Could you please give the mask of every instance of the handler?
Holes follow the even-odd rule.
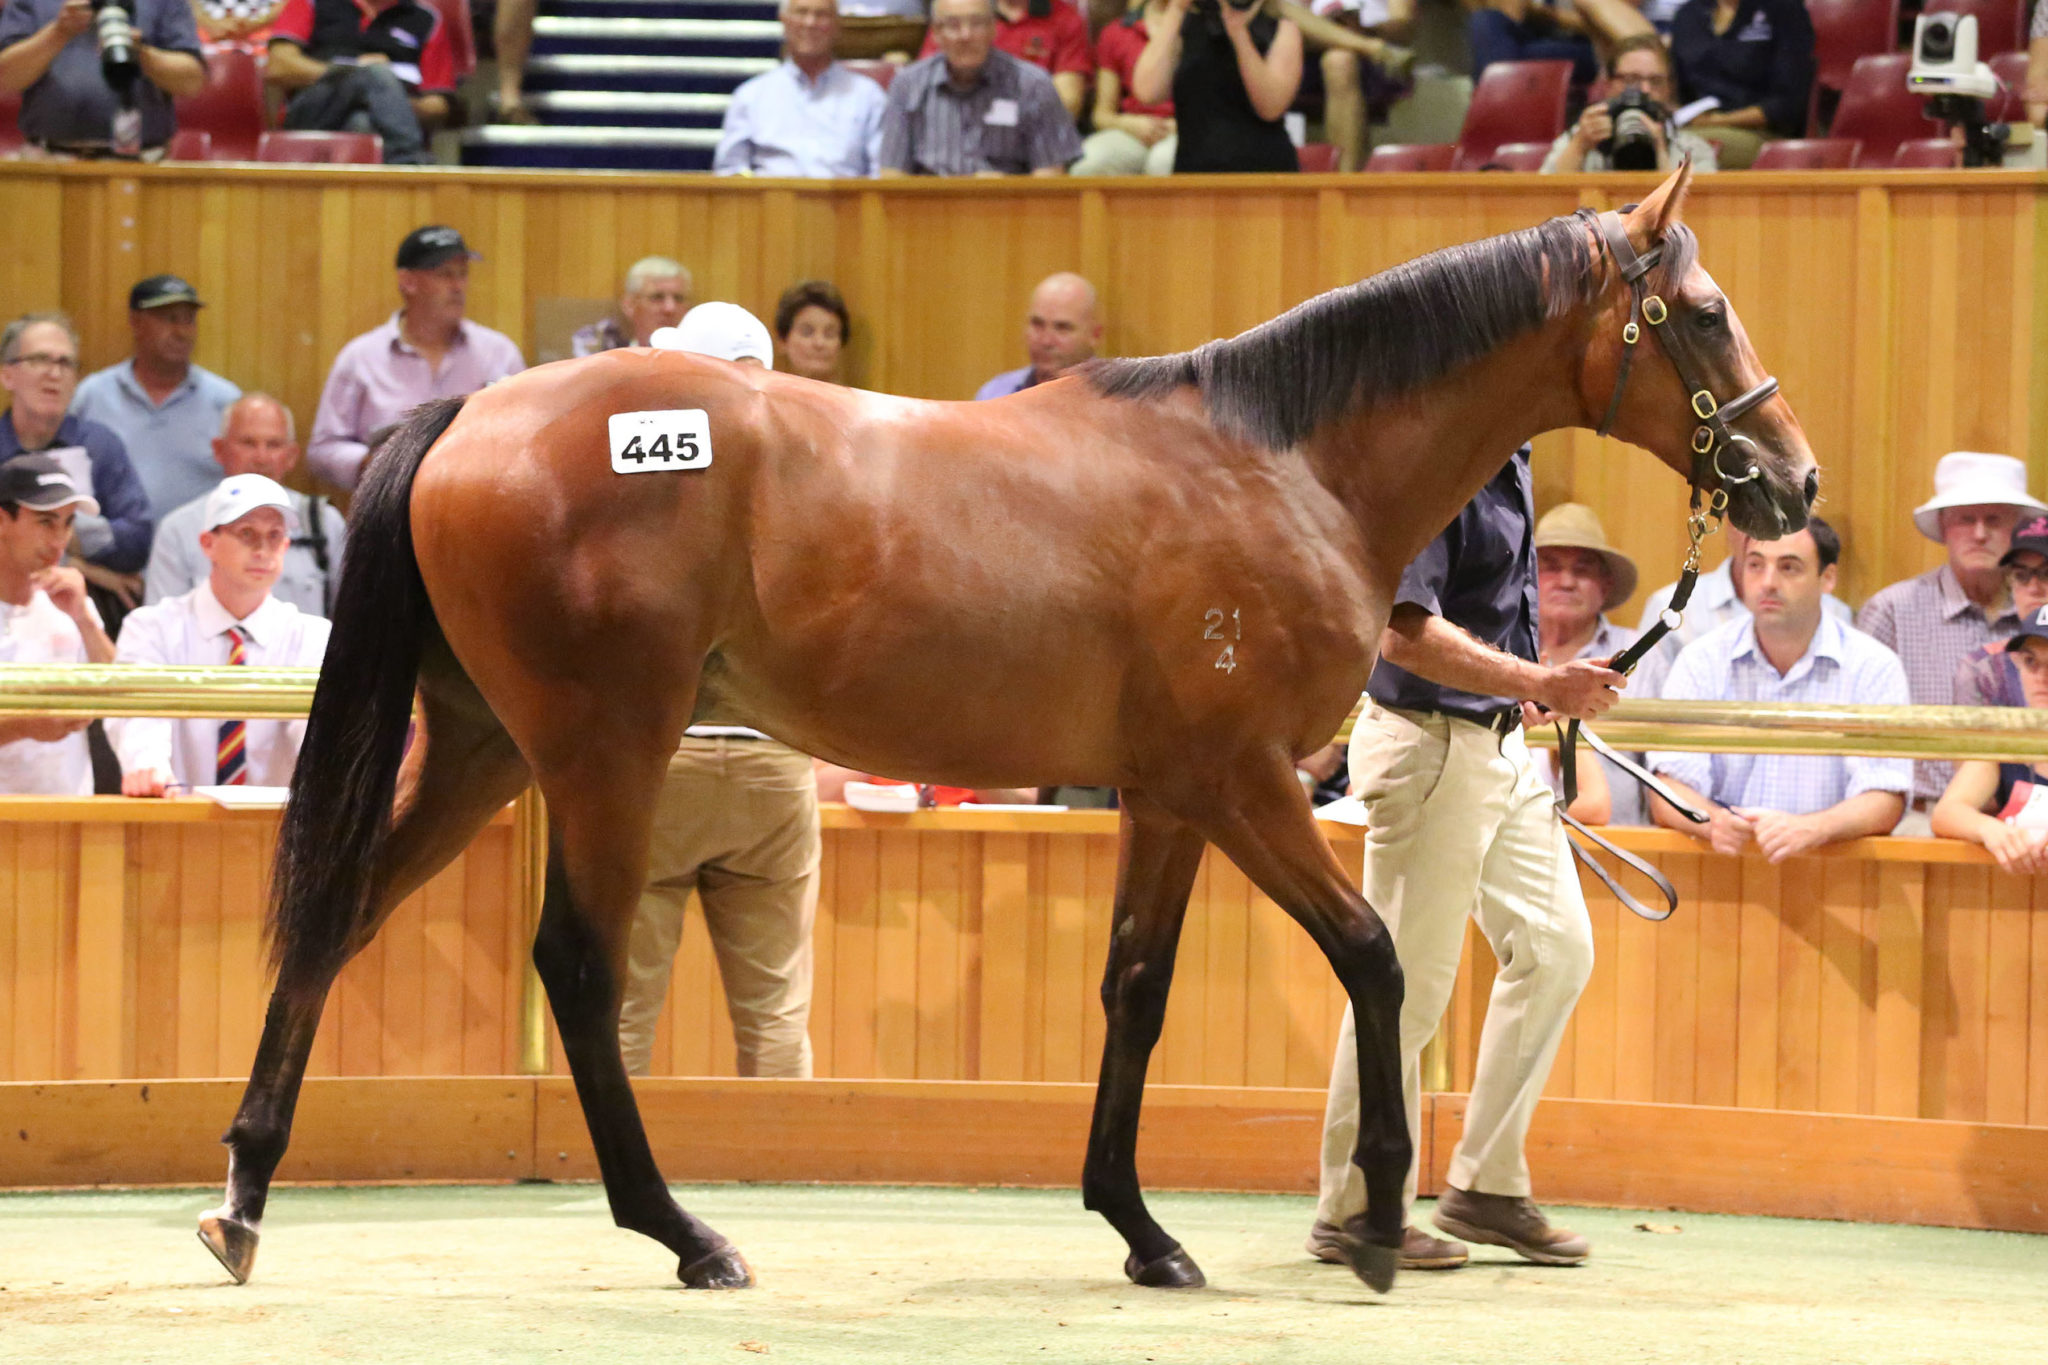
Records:
[[[1611,706],[1624,679],[1597,659],[1539,665],[1530,449],[1525,444],[1404,572],[1348,755],[1354,788],[1369,817],[1361,890],[1392,933],[1406,984],[1400,1031],[1407,1118],[1419,1153],[1420,1054],[1435,1033],[1456,979],[1467,917],[1475,917],[1499,960],[1463,1130],[1434,1219],[1439,1230],[1457,1237],[1510,1248],[1532,1262],[1575,1265],[1590,1254],[1587,1240],[1550,1224],[1532,1200],[1523,1142],[1557,1047],[1593,963],[1590,925],[1574,864],[1542,769],[1531,760],[1520,726],[1556,715],[1589,719]],[[1352,1159],[1359,1117],[1354,1016],[1346,1009],[1334,1060],[1323,1137],[1320,1201],[1307,1249],[1320,1260],[1344,1263],[1338,1240],[1344,1220],[1366,1209],[1362,1178]],[[1407,1226],[1401,1254],[1406,1269],[1451,1269],[1467,1262],[1466,1247]],[[1417,1175],[1411,1165],[1403,1205],[1412,1207]]]

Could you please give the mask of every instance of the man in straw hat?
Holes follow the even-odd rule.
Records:
[[[1914,525],[1922,535],[1945,546],[1947,561],[1936,568],[1884,588],[1865,602],[1856,625],[1897,653],[1903,663],[1914,705],[1954,705],[1953,679],[1971,651],[2018,628],[2000,564],[2020,519],[2048,512],[2048,506],[2028,493],[2025,464],[2009,455],[1952,451],[1935,466],[1935,495],[1913,511]],[[1909,808],[1898,834],[1929,834],[1929,813],[1953,774],[1951,762],[1916,761]]]
[[[1609,544],[1595,512],[1584,504],[1564,502],[1541,517],[1534,533],[1539,600],[1539,661],[1549,666],[1577,659],[1610,661],[1634,641],[1635,633],[1608,620],[1605,614],[1633,595],[1639,576],[1633,560]],[[1646,823],[1640,784],[1620,767],[1602,758],[1597,765],[1581,763],[1582,798],[1596,798],[1591,810],[1575,803],[1571,814],[1588,823],[1639,825]],[[1595,784],[1604,778],[1604,802]]]

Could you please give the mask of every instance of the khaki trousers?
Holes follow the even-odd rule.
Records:
[[[1349,756],[1353,787],[1369,816],[1361,890],[1391,931],[1406,983],[1400,1028],[1404,1090],[1410,1134],[1419,1143],[1420,1055],[1436,1031],[1454,986],[1468,917],[1475,918],[1500,961],[1481,1036],[1464,1132],[1447,1174],[1450,1185],[1510,1197],[1531,1194],[1523,1142],[1566,1024],[1593,966],[1590,925],[1573,861],[1547,785],[1518,731],[1501,738],[1474,722],[1369,705],[1353,733]],[[1347,1009],[1340,1032],[1326,1111],[1318,1219],[1338,1224],[1366,1208],[1362,1177],[1352,1161],[1359,1114],[1354,1019]],[[1404,1210],[1413,1203],[1417,1174],[1412,1166],[1404,1192]]]
[[[812,990],[812,944],[821,842],[815,781],[810,758],[771,740],[686,737],[671,762],[656,805],[648,881],[632,929],[620,1024],[621,1047],[629,1074],[645,1076],[690,893],[698,893],[726,992],[741,1076],[810,1077],[813,1061],[807,1026]]]

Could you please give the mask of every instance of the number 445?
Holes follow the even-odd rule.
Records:
[[[620,458],[640,462],[648,459],[694,461],[700,456],[700,448],[695,436],[687,433],[677,434],[672,448],[669,434],[663,433],[656,436],[652,444],[644,444],[641,436],[636,433],[619,453]]]

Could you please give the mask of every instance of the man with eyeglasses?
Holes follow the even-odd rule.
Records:
[[[298,521],[287,490],[269,478],[251,473],[226,478],[207,498],[198,541],[211,566],[209,578],[191,591],[136,610],[126,620],[117,643],[116,662],[164,665],[319,666],[329,637],[329,621],[303,612],[272,594]],[[304,732],[305,721],[131,718],[108,721],[109,736],[121,764],[123,796],[155,797],[199,786],[287,786]]]
[[[1082,153],[1080,138],[1049,74],[995,47],[995,16],[990,0],[934,0],[932,29],[938,53],[907,65],[892,82],[883,116],[879,174],[884,178],[907,175],[990,176],[1013,174],[1060,177]]]
[[[78,338],[69,320],[61,314],[45,313],[20,316],[0,334],[0,385],[11,395],[12,407],[0,421],[0,461],[27,452],[46,453],[62,467],[74,485],[97,504],[98,512],[76,516],[70,548],[91,585],[103,591],[98,604],[115,626],[120,612],[140,600],[140,575],[149,551],[153,525],[147,493],[118,434],[96,422],[69,415],[78,384]]]
[[[1611,147],[1615,123],[1606,100],[1625,91],[1637,91],[1664,109],[1665,117],[1650,121],[1650,136],[1657,149],[1657,171],[1670,171],[1686,154],[1691,156],[1695,172],[1718,170],[1715,146],[1694,132],[1672,127],[1669,116],[1677,101],[1670,56],[1662,39],[1654,33],[1640,33],[1622,40],[1613,49],[1604,96],[1588,104],[1575,125],[1557,138],[1540,169],[1547,174],[1612,170]]]

